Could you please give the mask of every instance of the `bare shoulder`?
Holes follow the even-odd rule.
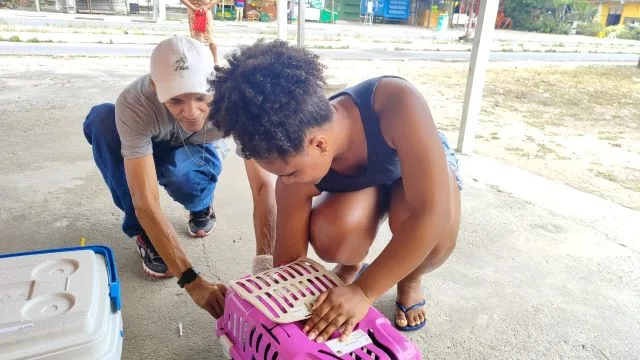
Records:
[[[373,101],[374,103],[374,109],[378,112],[383,111],[387,108],[397,106],[405,100],[405,99],[410,98],[422,97],[419,91],[408,81],[402,78],[388,77],[380,80],[376,88]]]
[[[386,141],[391,147],[396,148],[397,140],[402,134],[406,133],[405,129],[422,130],[424,126],[436,129],[426,100],[416,87],[406,80],[397,78],[385,78],[380,80],[374,94],[374,109],[378,115],[380,129]]]

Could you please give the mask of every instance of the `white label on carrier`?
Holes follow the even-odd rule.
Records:
[[[350,334],[348,338],[344,341],[340,341],[340,337],[326,342],[326,344],[335,354],[339,356],[350,353],[356,349],[364,347],[372,342],[368,335],[362,330],[356,330]]]

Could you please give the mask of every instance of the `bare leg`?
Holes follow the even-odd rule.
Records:
[[[251,189],[253,201],[253,219],[256,242],[256,255],[272,254],[273,250],[273,242],[275,238],[276,203],[275,198],[275,177],[261,168],[254,160],[245,160],[245,166]]]
[[[407,308],[422,301],[424,297],[422,289],[422,279],[423,275],[439,267],[450,255],[455,247],[460,223],[460,210],[461,206],[460,193],[454,174],[450,173],[451,206],[452,212],[451,221],[446,229],[444,238],[440,239],[421,265],[397,284],[397,301]],[[397,181],[393,187],[391,195],[389,217],[389,223],[392,233],[396,232],[403,224],[409,215],[409,208],[401,181]],[[399,309],[396,314],[396,323],[402,327],[409,325],[414,326],[425,321],[425,316],[424,306],[408,312],[408,317]]]
[[[217,65],[218,65],[217,47],[218,46],[214,43],[210,43],[209,46],[210,50],[212,53],[214,60],[214,64]]]
[[[311,214],[310,237],[311,244],[320,258],[327,262],[338,263],[333,271],[347,284],[351,283],[354,279],[375,238],[384,210],[380,200],[380,189],[372,187],[358,191],[345,193],[324,193],[318,197]]]

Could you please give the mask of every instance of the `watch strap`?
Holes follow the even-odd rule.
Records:
[[[195,268],[194,267],[190,267],[182,273],[182,274],[177,282],[180,287],[182,288],[186,285],[196,280],[199,275],[199,271]]]

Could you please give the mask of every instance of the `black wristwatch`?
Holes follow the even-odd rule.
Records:
[[[186,285],[196,280],[200,273],[195,267],[191,267],[189,268],[183,272],[181,276],[177,282],[180,287],[182,288]]]

